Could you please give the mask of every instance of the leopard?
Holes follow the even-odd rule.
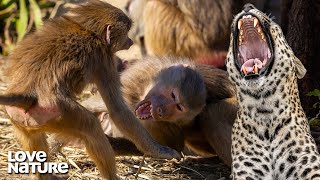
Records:
[[[272,17],[270,17],[251,4],[245,4],[241,12],[234,17],[231,27],[230,43],[227,55],[226,62],[227,71],[230,79],[234,85],[236,90],[236,97],[239,104],[239,109],[234,123],[232,129],[232,141],[231,154],[232,158],[231,173],[230,177],[233,179],[244,179],[248,180],[259,179],[267,180],[296,179],[320,179],[320,157],[315,142],[310,133],[308,121],[300,102],[298,90],[297,79],[303,78],[306,73],[306,69],[298,58],[295,56],[293,51],[287,42],[279,25],[274,22]]]

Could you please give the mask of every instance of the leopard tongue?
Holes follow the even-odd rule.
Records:
[[[253,73],[257,74],[260,69],[262,69],[263,65],[263,62],[257,58],[253,58],[255,59],[250,59],[248,60],[242,65],[241,70],[243,72],[246,74],[253,72]]]

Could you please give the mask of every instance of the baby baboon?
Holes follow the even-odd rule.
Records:
[[[128,38],[127,34],[131,26],[131,20],[119,9],[97,0],[90,0],[88,4],[81,5],[72,10],[72,16],[62,16],[49,21],[38,31],[25,38],[17,47],[10,57],[11,66],[8,70],[10,82],[6,95],[1,96],[0,103],[7,105],[6,109],[15,127],[17,137],[25,151],[44,151],[49,152],[44,132],[51,132],[79,138],[84,142],[88,153],[99,169],[102,177],[109,179],[116,179],[116,173],[114,153],[105,135],[97,118],[92,113],[76,102],[76,97],[88,83],[95,83],[101,95],[112,120],[117,127],[126,137],[134,142],[141,151],[148,155],[164,158],[180,157],[177,152],[167,147],[161,146],[154,141],[149,134],[141,125],[125,104],[120,89],[120,81],[113,55],[117,50],[127,49],[132,45],[132,41]],[[39,175],[41,179],[50,175]]]
[[[231,128],[238,108],[236,100],[234,97],[234,90],[232,85],[229,81],[226,72],[216,68],[204,65],[195,65],[188,60],[177,60],[161,58],[147,58],[127,69],[121,76],[121,80],[123,87],[124,97],[129,107],[136,115],[140,120],[140,122],[159,143],[173,148],[181,152],[185,146],[200,155],[209,156],[215,153],[227,164],[231,165]],[[102,100],[95,96],[81,103],[90,110],[100,112],[108,110],[101,106]],[[113,126],[112,136],[121,136]]]

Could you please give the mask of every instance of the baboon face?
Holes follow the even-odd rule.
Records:
[[[148,120],[165,121],[176,122],[182,120],[186,122],[190,121],[201,111],[205,104],[205,100],[206,94],[204,83],[201,76],[194,70],[188,67],[181,65],[173,66],[166,69],[161,72],[155,81],[155,84],[152,89],[148,92],[143,101],[138,104],[135,111],[137,117],[142,120]]]
[[[130,48],[133,44],[133,41],[126,35],[128,34],[124,34],[119,36],[117,41],[115,42],[118,42],[114,44],[112,51],[115,52],[122,50],[126,50]]]
[[[145,99],[139,103],[136,110],[136,114],[140,119],[145,120],[153,119],[154,120],[176,120],[181,118],[185,116],[185,114],[188,110],[187,106],[183,102],[184,98],[180,91],[177,87],[168,87],[164,85],[159,84],[152,88],[149,92]]]
[[[128,27],[121,29],[120,31],[118,27],[112,27],[108,26],[106,32],[106,38],[107,44],[111,44],[111,51],[114,53],[121,50],[125,50],[129,49],[133,44],[133,42],[128,36],[128,30],[130,29],[130,25],[125,25]]]

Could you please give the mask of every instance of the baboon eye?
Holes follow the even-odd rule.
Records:
[[[177,104],[177,108],[179,111],[183,111],[183,108],[181,104]]]
[[[174,100],[176,99],[176,97],[173,91],[171,94],[171,95]]]
[[[183,108],[184,109],[182,105],[181,104],[177,104],[177,109],[182,112],[183,112]]]

